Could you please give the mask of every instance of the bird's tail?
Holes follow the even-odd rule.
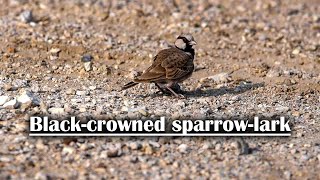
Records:
[[[123,86],[121,90],[124,90],[132,87],[138,84],[137,82],[132,82],[134,81],[130,82]]]

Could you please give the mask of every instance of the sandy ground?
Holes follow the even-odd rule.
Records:
[[[79,0],[61,1],[1,0],[0,15],[0,95],[9,97],[7,102],[27,90],[42,103],[0,108],[0,175],[1,179],[49,179],[53,178],[70,179],[81,179],[102,177],[120,179],[152,178],[157,179],[319,179],[320,161],[320,32],[320,17],[319,0],[283,1],[205,1],[139,1],[135,2],[119,1],[83,1]],[[90,138],[33,138],[28,136],[28,120],[30,115],[47,113],[112,118],[154,118],[163,115],[173,119],[179,118],[235,117],[261,115],[267,117],[282,115],[289,117],[294,126],[292,136],[285,138],[263,138],[259,137],[243,138],[244,142],[238,138]],[[192,77],[180,85],[187,99],[177,99],[158,94],[155,86],[151,84],[141,84],[125,91],[119,91],[122,85],[130,81],[134,75],[148,67],[156,53],[172,44],[177,36],[183,32],[192,33],[198,43],[196,47],[196,68]],[[81,59],[84,55],[92,57],[92,68],[87,72]],[[241,154],[244,148],[249,151],[245,154]]]

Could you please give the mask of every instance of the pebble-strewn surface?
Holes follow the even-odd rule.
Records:
[[[319,0],[279,1],[274,0],[256,1],[232,1],[216,0],[184,1],[178,0],[129,2],[125,1],[79,0],[64,1],[60,0],[1,0],[0,12],[0,179],[94,179],[98,177],[121,179],[234,179],[319,179],[320,163],[320,14]],[[149,119],[164,115],[169,119],[189,119],[215,117],[251,117],[255,115],[270,117],[281,115],[289,117],[294,126],[292,136],[287,138],[217,138],[213,137],[183,138],[133,138],[128,137],[120,138],[103,137],[97,138],[34,138],[28,136],[28,117],[35,114],[90,116],[100,118],[130,118]],[[196,68],[192,77],[180,85],[187,99],[178,99],[156,93],[158,88],[151,84],[142,84],[121,92],[119,88],[151,64],[153,56],[160,50],[169,46],[182,31],[192,33],[198,43],[196,47]]]

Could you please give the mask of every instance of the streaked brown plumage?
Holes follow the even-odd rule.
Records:
[[[127,89],[139,83],[154,83],[163,93],[165,92],[164,88],[168,89],[172,94],[178,97],[182,97],[171,89],[176,83],[180,83],[188,78],[192,75],[194,69],[194,65],[193,60],[194,60],[195,52],[192,46],[196,44],[191,34],[181,34],[175,42],[175,47],[170,47],[172,48],[162,50],[154,57],[154,61],[150,67],[141,75],[135,79],[131,82],[125,85],[122,89]],[[166,84],[166,86],[162,85]]]

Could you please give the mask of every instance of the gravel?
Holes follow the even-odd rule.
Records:
[[[151,1],[146,4],[128,1],[45,1],[38,3],[16,1],[4,1],[0,9],[0,108],[0,170],[0,179],[101,179],[113,179],[118,177],[128,179],[222,179],[319,179],[320,161],[319,131],[320,103],[320,90],[319,11],[316,1],[303,0],[295,3],[288,1],[223,1],[219,2],[203,1]],[[184,119],[263,116],[269,118],[283,115],[290,118],[293,128],[292,136],[287,138],[247,137],[242,139],[222,137],[149,137],[92,137],[34,138],[28,136],[28,126],[29,116],[38,114],[53,115],[75,115],[81,117],[95,117],[103,119],[123,118],[148,119],[166,116],[167,121],[177,118]],[[175,88],[185,95],[186,99],[179,99],[157,93],[158,89],[152,84],[141,84],[121,92],[121,86],[129,82],[149,66],[158,51],[169,46],[182,31],[192,33],[198,43],[196,47],[195,71],[192,77]]]

